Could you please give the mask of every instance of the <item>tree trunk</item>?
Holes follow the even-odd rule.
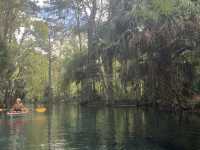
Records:
[[[88,83],[87,89],[88,87],[87,98],[89,102],[92,98],[92,96],[93,92],[92,87],[94,80],[92,80],[93,66],[94,64],[95,66],[95,60],[92,53],[93,53],[93,52],[95,48],[94,44],[96,39],[96,23],[95,21],[97,9],[97,5],[96,0],[93,0],[92,3],[91,13],[88,19],[89,19],[88,22],[88,71],[87,76],[88,74],[87,80],[88,78],[87,85]]]
[[[52,72],[51,74],[52,70],[52,58],[51,60],[52,54],[51,44],[50,37],[50,32],[48,36],[48,43],[49,41],[48,45],[49,43],[48,54],[48,102],[51,103],[52,103],[53,98],[52,87]]]

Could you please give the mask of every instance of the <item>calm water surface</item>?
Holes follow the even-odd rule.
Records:
[[[0,113],[0,150],[200,150],[200,116],[189,114],[178,115],[167,113],[163,113],[151,110],[145,110],[133,108],[98,108],[82,108],[75,105],[64,105],[54,106],[51,113],[46,113],[42,114],[36,113],[31,113],[30,115],[14,117],[10,117]]]

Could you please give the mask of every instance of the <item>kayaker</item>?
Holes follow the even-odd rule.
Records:
[[[0,111],[1,113],[4,109],[4,106],[0,101]]]
[[[17,98],[16,101],[11,110],[14,111],[19,112],[24,111],[22,112],[27,111],[29,110],[23,105],[23,104],[20,98]]]

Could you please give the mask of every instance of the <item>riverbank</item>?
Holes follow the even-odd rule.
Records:
[[[159,110],[159,111],[174,112],[189,112],[200,113],[200,101],[193,101],[191,100],[181,104],[175,103],[162,103],[158,101],[155,102],[155,103],[143,100],[138,101],[128,100],[123,100],[113,101],[113,103],[111,104],[107,104],[106,101],[100,100],[101,101],[97,100],[99,101],[81,102],[80,101],[80,105],[84,106],[93,107],[123,107],[121,108],[130,107],[138,107],[155,108]]]

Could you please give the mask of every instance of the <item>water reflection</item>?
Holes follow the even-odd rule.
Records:
[[[200,144],[200,116],[189,114],[171,114],[163,113],[149,109],[149,110],[136,109],[130,108],[131,109],[111,108],[86,108],[73,105],[61,105],[59,106],[53,106],[51,111],[43,114],[37,113],[33,113],[30,115],[19,117],[15,117],[11,118],[5,115],[0,115],[0,147],[4,150],[84,150],[196,150],[200,149],[199,142]]]

